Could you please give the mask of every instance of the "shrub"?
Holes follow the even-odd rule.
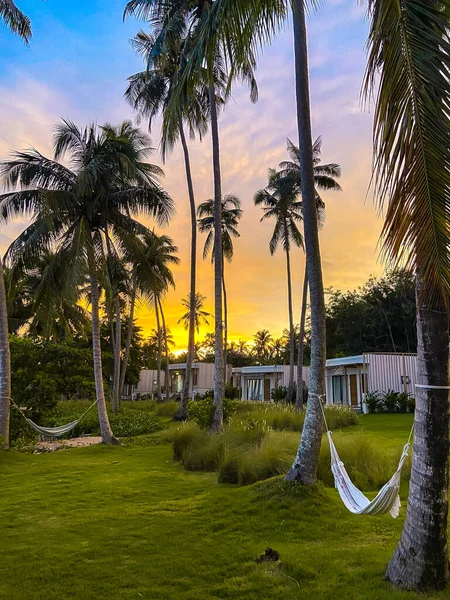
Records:
[[[144,393],[136,392],[133,398],[134,401],[145,401],[153,403],[153,401],[156,405],[156,400],[154,399],[154,395],[150,393]]]
[[[203,399],[190,401],[188,404],[188,409],[189,417],[203,429],[208,429],[211,425],[215,407],[214,406],[213,398],[209,396]],[[232,415],[235,414],[237,406],[237,401],[234,400],[224,399],[223,406],[224,422],[228,422]]]
[[[208,399],[213,399],[214,397],[214,390],[212,389],[208,390],[203,394],[197,393],[196,393],[194,397],[194,400],[198,401]]]
[[[225,397],[228,399],[232,400],[234,399],[239,400],[241,396],[240,395],[240,389],[241,388],[233,386],[231,383],[227,383],[225,387]]]
[[[226,455],[234,451],[241,453],[252,447],[261,443],[267,432],[260,424],[254,424],[250,427],[229,427],[223,433],[211,435],[194,423],[187,422],[167,432],[165,436],[173,441],[174,459],[180,461],[187,470],[197,470],[214,471],[220,469]]]
[[[377,412],[382,409],[382,395],[378,392],[368,392],[365,396],[365,402],[367,406],[369,413],[373,413]]]
[[[398,412],[399,406],[399,394],[400,393],[390,390],[384,394],[382,402],[383,402],[383,408],[385,412]]]
[[[237,483],[243,485],[248,485],[287,472],[294,456],[296,443],[289,443],[285,436],[269,434],[258,443],[252,444],[245,449],[239,448],[228,448],[218,473],[218,483]]]
[[[173,418],[178,409],[179,405],[178,401],[164,401],[164,402],[157,404],[155,408],[155,415],[161,417],[168,417]]]
[[[223,443],[221,435],[210,435],[194,423],[186,422],[170,432],[170,435],[173,441],[173,452],[174,460],[178,460],[182,463],[186,470],[199,470],[214,471],[217,467],[223,455]]]
[[[118,414],[110,413],[109,418],[112,430],[117,437],[124,437],[152,433],[161,430],[162,426],[158,419],[153,415],[146,411],[127,408],[122,408]],[[87,407],[87,403],[65,401],[59,403],[54,412],[48,416],[45,424],[49,426],[59,426],[70,422],[79,418],[83,412]],[[100,429],[96,407],[94,406],[67,436],[72,437],[76,437],[86,435],[100,435]]]
[[[415,402],[414,398],[412,398],[408,392],[400,392],[398,395],[398,412],[403,413],[410,411],[414,411],[415,406]]]
[[[279,386],[281,387],[273,388],[271,391],[271,400],[277,403],[278,402],[284,402],[286,398],[288,392],[288,388],[283,386]]]
[[[390,413],[395,412],[404,413],[410,410],[414,411],[415,404],[415,400],[406,392],[398,392],[390,390],[384,394],[382,400],[382,407],[384,411]]]
[[[305,415],[296,411],[294,407],[257,402],[246,402],[237,404],[235,415],[222,433],[211,435],[194,422],[188,422],[164,434],[173,441],[174,459],[181,462],[186,470],[195,470],[218,471],[218,482],[246,485],[287,472],[291,464],[298,446],[298,435],[297,430],[301,430]],[[325,410],[330,428],[336,429],[360,422],[358,416],[348,407],[326,407]],[[274,424],[285,431],[274,431]],[[329,462],[327,471],[323,471],[329,476]]]

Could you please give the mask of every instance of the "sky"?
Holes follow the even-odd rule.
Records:
[[[141,69],[142,64],[131,48],[129,39],[146,24],[132,19],[122,22],[124,0],[17,0],[17,4],[32,20],[33,38],[29,48],[4,28],[0,27],[0,159],[7,158],[9,151],[34,147],[51,156],[53,128],[65,116],[82,126],[90,122],[115,123],[134,118],[132,110],[123,99],[127,76]],[[360,100],[366,60],[367,23],[363,6],[355,0],[329,0],[308,18],[309,54],[313,137],[323,136],[322,161],[341,164],[343,192],[322,194],[326,204],[326,222],[320,234],[325,287],[346,290],[362,285],[371,274],[378,275],[383,271],[377,246],[381,223],[368,190],[371,175],[373,114]],[[247,88],[238,86],[234,89],[233,98],[221,113],[219,122],[223,192],[236,194],[242,201],[243,214],[233,260],[226,268],[229,308],[229,337],[250,339],[258,329],[268,329],[277,337],[288,323],[285,255],[280,250],[271,258],[268,246],[274,222],[260,223],[261,209],[253,204],[253,194],[267,184],[267,170],[286,158],[286,137],[296,141],[294,70],[291,26],[290,21],[260,57],[256,73],[259,89],[259,101],[252,105]],[[150,160],[165,169],[163,184],[176,202],[176,214],[164,232],[172,238],[179,249],[180,265],[174,269],[176,288],[170,291],[164,304],[167,321],[179,350],[187,345],[187,334],[177,322],[184,311],[180,302],[189,292],[189,261],[190,233],[188,200],[182,151],[177,147],[163,166],[159,149],[159,124],[157,120],[151,132],[154,153]],[[189,143],[197,204],[213,196],[210,136]],[[201,234],[198,261],[198,291],[206,296],[205,309],[213,313],[213,269],[210,260],[202,261],[203,238]],[[293,256],[294,309],[299,320],[304,258],[302,249],[294,249]],[[0,228],[0,250],[4,250],[25,225],[21,221]],[[138,310],[138,321],[146,335],[155,325],[154,314],[143,304]],[[202,328],[200,338],[214,327],[211,318],[210,326]]]

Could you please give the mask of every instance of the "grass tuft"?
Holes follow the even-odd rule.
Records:
[[[161,417],[168,417],[173,418],[175,415],[179,407],[179,403],[175,401],[164,401],[166,402],[159,403],[155,405],[155,415]]]

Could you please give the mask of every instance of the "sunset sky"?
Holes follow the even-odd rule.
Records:
[[[83,125],[91,121],[117,123],[134,115],[122,98],[127,77],[142,67],[128,41],[145,24],[132,20],[122,23],[124,0],[18,0],[18,6],[32,18],[33,38],[29,48],[0,26],[0,158],[6,158],[10,149],[24,149],[31,145],[50,156],[53,127],[62,116]],[[382,266],[378,261],[377,242],[381,224],[367,191],[371,170],[371,113],[361,107],[360,94],[366,59],[365,46],[367,31],[364,10],[355,0],[330,0],[310,17],[308,23],[310,59],[313,135],[323,137],[323,162],[338,162],[342,166],[341,193],[323,194],[327,207],[325,224],[321,236],[325,285],[345,290],[363,284],[370,274],[381,274]],[[286,137],[296,141],[293,53],[291,28],[289,23],[260,58],[257,74],[260,94],[258,104],[251,105],[246,88],[235,88],[233,99],[220,116],[221,160],[224,193],[233,193],[241,199],[244,215],[240,225],[241,238],[235,241],[235,258],[226,268],[229,302],[230,339],[251,338],[256,330],[266,328],[278,336],[287,323],[285,258],[281,250],[271,258],[268,245],[273,226],[271,222],[260,223],[261,209],[253,206],[253,194],[266,184],[268,167],[276,167],[286,156]],[[175,269],[176,289],[170,292],[165,303],[168,324],[175,337],[178,349],[185,347],[188,337],[177,321],[182,313],[181,299],[187,295],[189,283],[189,231],[188,200],[181,151],[177,147],[164,166],[166,175],[163,184],[174,198],[177,212],[166,232],[179,247],[180,265]],[[208,135],[202,143],[195,141],[190,145],[196,198],[200,202],[212,196],[211,146]],[[213,285],[211,262],[202,260],[200,247],[198,291],[207,297],[206,308],[212,313]],[[293,257],[296,316],[300,311],[300,296],[304,266],[302,251],[294,250]],[[14,223],[0,230],[0,247],[3,251],[23,227],[23,223]],[[143,306],[137,315],[145,333],[154,326],[154,316]],[[151,161],[160,164],[158,122],[152,132],[152,142],[156,149]]]

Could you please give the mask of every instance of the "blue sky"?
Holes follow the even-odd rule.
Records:
[[[18,6],[32,18],[33,38],[29,48],[5,29],[0,30],[0,158],[6,157],[10,149],[21,149],[33,145],[50,155],[52,128],[60,117],[67,117],[82,125],[90,121],[117,122],[134,116],[122,98],[126,77],[141,67],[128,41],[144,24],[131,19],[122,22],[124,2],[117,0],[99,1],[18,0]],[[322,253],[326,285],[346,289],[362,284],[371,273],[381,273],[376,248],[380,227],[370,196],[365,200],[370,177],[371,155],[371,116],[367,110],[361,111],[360,94],[366,59],[365,48],[367,29],[362,5],[346,0],[331,0],[308,19],[313,134],[323,136],[323,161],[342,165],[342,193],[326,195],[327,217],[322,234]],[[267,245],[273,224],[259,224],[260,209],[253,206],[253,193],[265,185],[267,170],[285,158],[286,136],[296,141],[292,37],[288,22],[274,42],[261,56],[257,72],[260,95],[257,105],[250,104],[247,89],[235,88],[234,97],[221,116],[220,125],[224,193],[233,192],[241,198],[244,210],[240,238],[236,243],[235,259],[228,269],[232,337],[250,336],[256,329],[267,328],[278,334],[287,323],[284,258],[281,252],[271,259]],[[168,321],[183,346],[184,332],[175,324],[180,315],[180,300],[188,292],[188,208],[181,153],[177,148],[165,165],[165,185],[177,202],[177,214],[167,231],[179,247],[182,261],[176,272],[177,289],[169,294],[167,303]],[[192,142],[191,151],[197,202],[212,196],[210,141],[208,135],[202,143]],[[208,308],[212,306],[212,272],[209,262],[204,264],[199,256],[199,289],[208,299]],[[296,307],[298,311],[304,260],[300,249],[293,256]],[[0,231],[0,245],[3,249],[24,224],[15,223]],[[146,329],[153,326],[153,316],[142,308],[139,318]],[[156,123],[152,136],[154,146],[158,145],[158,127]],[[157,151],[151,161],[162,163]]]

